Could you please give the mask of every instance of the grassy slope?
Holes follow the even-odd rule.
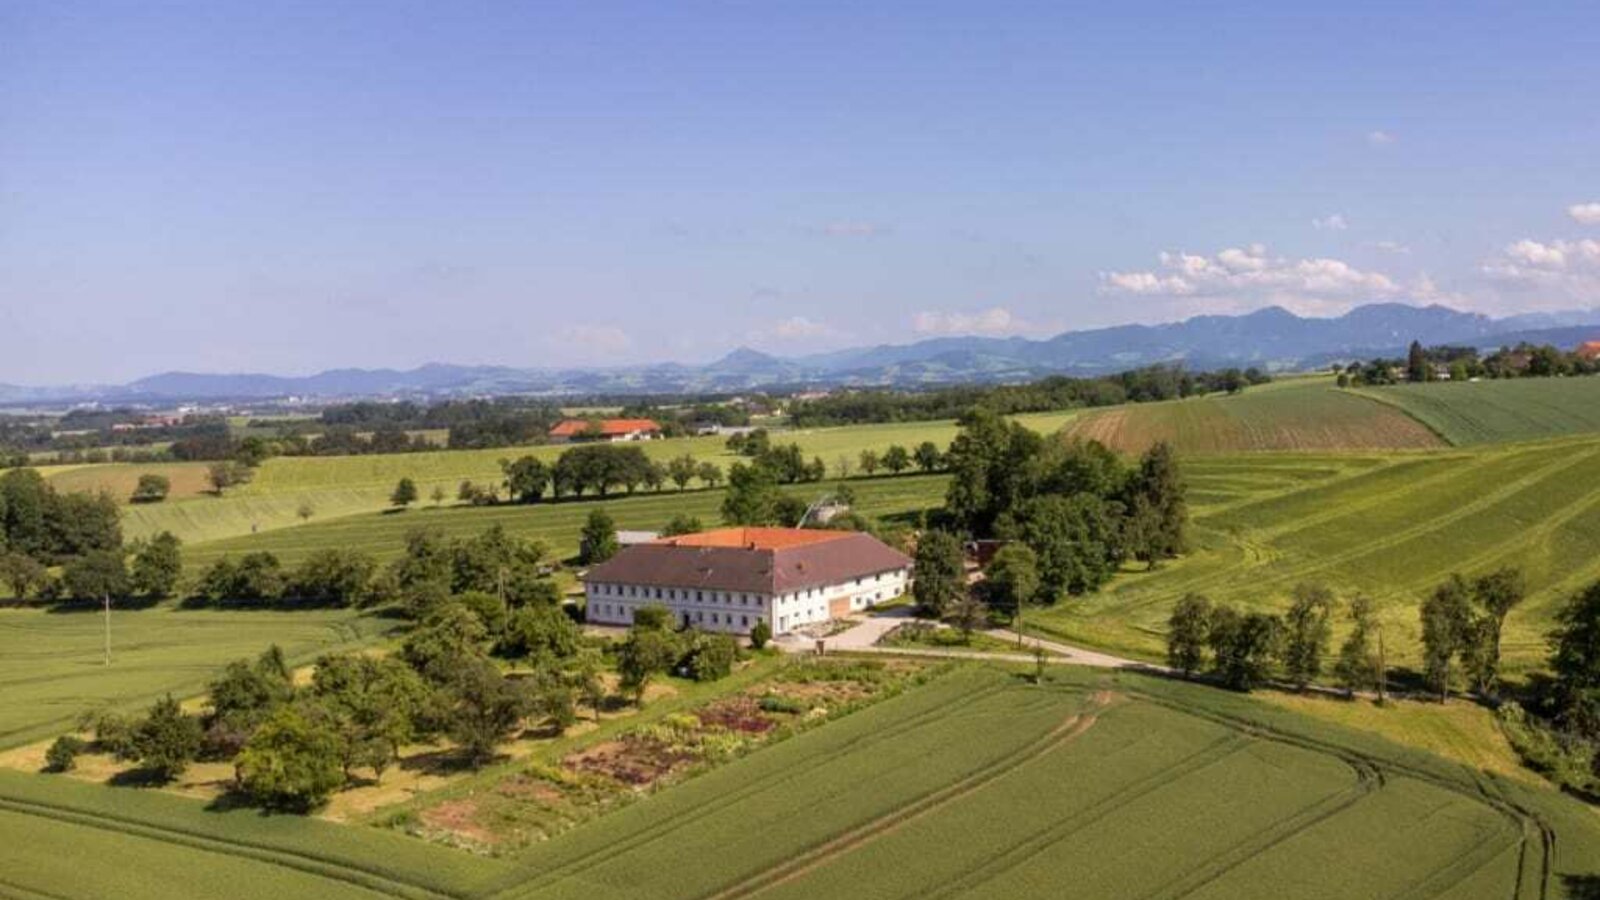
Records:
[[[1083,414],[1067,426],[1069,434],[1098,440],[1118,450],[1136,454],[1156,441],[1167,441],[1185,455],[1237,453],[1242,451],[1410,449],[1440,446],[1441,442],[1430,430],[1400,411],[1333,388],[1329,378],[1301,378],[1252,389],[1234,397],[1218,396],[1119,407]]]
[[[161,693],[196,694],[224,663],[236,658],[255,655],[277,642],[293,660],[307,659],[323,651],[368,640],[390,627],[389,622],[342,611],[281,613],[182,611],[165,606],[146,610],[113,612],[113,666],[103,667],[103,618],[94,611],[53,613],[40,610],[0,609],[0,749],[23,744],[59,734],[85,709],[107,705],[127,708],[145,705]]]
[[[1483,381],[1475,383],[1437,383],[1362,389],[1359,393],[1388,403],[1408,413],[1457,446],[1549,438],[1600,431],[1600,377],[1540,378]]]
[[[1070,600],[1032,620],[1062,637],[1151,657],[1162,652],[1166,618],[1176,600],[1192,590],[1222,601],[1281,611],[1293,586],[1302,581],[1325,582],[1345,596],[1366,591],[1382,606],[1391,660],[1406,666],[1418,662],[1416,604],[1451,571],[1482,572],[1504,564],[1522,565],[1529,578],[1530,599],[1508,619],[1504,650],[1512,672],[1542,663],[1554,609],[1570,592],[1600,576],[1600,438],[1427,454],[1311,456],[1281,455],[1191,460],[1187,467],[1191,488],[1193,553],[1154,572],[1126,572],[1100,595]]]

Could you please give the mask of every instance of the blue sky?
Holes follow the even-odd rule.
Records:
[[[111,3],[14,0],[0,4],[0,382],[120,380],[167,369],[301,373],[336,366],[409,366],[432,360],[529,366],[710,359],[742,343],[783,354],[952,333],[1027,334],[1281,305],[1325,315],[1368,301],[1440,302],[1495,314],[1600,305],[1599,11],[1594,3],[1093,4],[1035,3]]]

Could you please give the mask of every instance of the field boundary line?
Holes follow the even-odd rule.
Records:
[[[1335,389],[1351,395],[1363,398],[1372,402],[1397,410],[1420,425],[1440,439],[1443,444],[1448,447],[1459,447],[1464,446],[1452,439],[1438,427],[1422,418],[1417,413],[1400,403],[1385,397],[1368,393],[1359,389]]]
[[[1101,690],[1092,696],[1089,709],[1072,714],[1038,738],[1021,748],[956,781],[853,828],[782,863],[708,895],[708,900],[752,896],[794,880],[839,857],[893,833],[908,824],[963,798],[1016,771],[1023,766],[1063,746],[1093,727],[1101,713],[1118,701],[1114,694]]]
[[[528,879],[524,871],[507,876],[525,878],[503,889],[488,892],[487,897],[527,896],[560,880],[588,870],[615,856],[661,840],[685,825],[694,823],[746,799],[798,779],[846,754],[873,747],[924,725],[928,720],[945,717],[1002,691],[1008,686],[1004,680],[976,684],[969,691],[954,698],[947,704],[933,707],[884,729],[859,735],[833,749],[806,760],[774,779],[757,781],[743,788],[716,795],[673,818],[649,825],[622,840],[585,853],[557,867],[540,871]],[[953,669],[940,678],[950,678],[959,669]],[[937,680],[918,687],[926,688],[936,684]]]
[[[50,819],[115,834],[131,835],[223,856],[235,856],[299,871],[391,896],[437,900],[468,897],[467,893],[450,893],[407,882],[391,876],[340,861],[292,850],[252,845],[229,839],[151,823],[100,811],[89,813],[0,795],[0,808],[19,815]]]

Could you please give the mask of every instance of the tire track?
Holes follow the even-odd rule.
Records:
[[[1118,699],[1108,692],[1102,691],[1092,696],[1089,710],[1071,715],[1040,738],[1020,749],[949,785],[846,832],[786,862],[750,877],[710,895],[708,900],[752,896],[797,879],[842,856],[894,833],[908,824],[945,807],[979,790],[1070,742],[1093,726],[1101,713]]]

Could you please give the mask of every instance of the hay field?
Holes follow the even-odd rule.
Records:
[[[1533,378],[1457,383],[1413,384],[1361,389],[1358,393],[1395,406],[1420,421],[1452,443],[1460,446],[1530,440],[1600,432],[1600,376],[1561,378]]]

